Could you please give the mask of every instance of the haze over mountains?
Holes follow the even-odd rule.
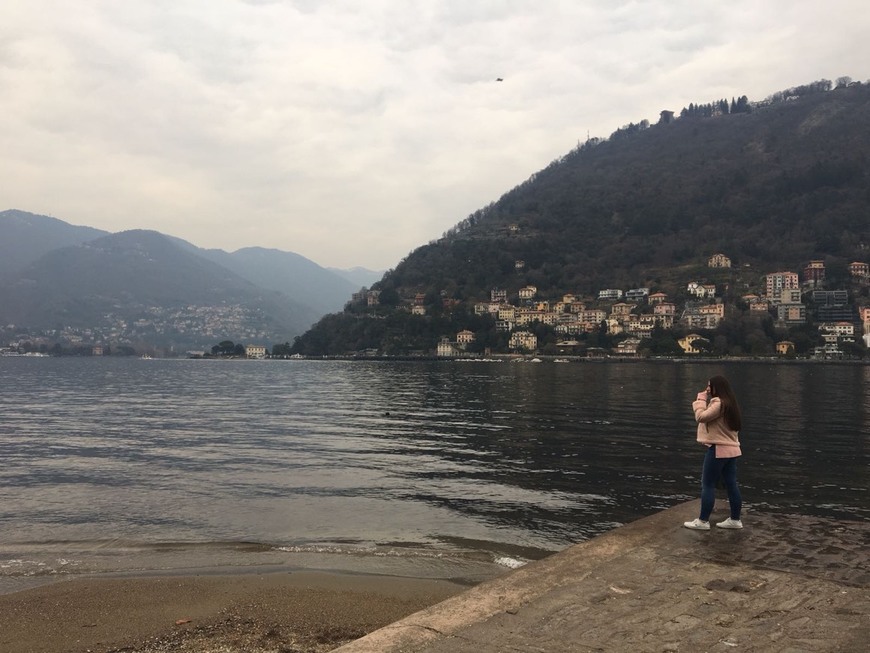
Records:
[[[78,337],[182,348],[211,345],[215,339],[257,340],[266,344],[291,340],[324,314],[341,308],[360,287],[339,273],[325,269],[296,253],[261,248],[246,248],[230,253],[219,250],[205,250],[183,240],[151,231],[133,230],[115,234],[17,210],[0,211],[0,325],[15,325],[15,330],[67,332]],[[369,280],[379,274],[368,270]],[[347,272],[359,276],[367,271]]]

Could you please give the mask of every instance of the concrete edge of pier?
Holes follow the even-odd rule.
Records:
[[[870,553],[870,522],[834,520],[808,516],[771,514],[745,509],[742,530],[725,530],[713,525],[710,531],[691,531],[682,524],[698,515],[698,501],[687,502],[620,527],[477,586],[336,649],[340,653],[480,653],[600,651],[863,651],[870,641]],[[727,502],[721,502],[711,524],[726,518]]]

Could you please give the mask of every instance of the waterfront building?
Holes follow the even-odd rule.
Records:
[[[528,331],[515,331],[511,336],[509,343],[510,349],[515,351],[519,350],[534,351],[537,347],[537,337],[532,333]]]
[[[246,358],[251,359],[261,359],[265,358],[266,354],[266,347],[262,345],[246,345],[244,348]]]

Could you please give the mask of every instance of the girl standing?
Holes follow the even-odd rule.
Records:
[[[741,454],[738,433],[742,426],[739,405],[728,381],[724,376],[715,376],[710,379],[706,389],[698,394],[692,406],[697,424],[697,441],[707,446],[701,476],[701,508],[699,517],[683,524],[687,528],[698,530],[710,530],[709,518],[715,504],[715,487],[721,476],[727,491],[731,514],[729,518],[716,524],[719,528],[742,529],[741,513],[742,501],[736,477],[737,459]]]

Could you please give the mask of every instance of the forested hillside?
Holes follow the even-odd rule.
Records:
[[[868,260],[870,226],[870,86],[841,79],[837,88],[825,80],[777,93],[762,102],[720,101],[664,112],[655,125],[645,121],[622,128],[605,140],[591,139],[464,220],[438,240],[416,249],[372,288],[380,292],[378,308],[362,310],[352,306],[342,315],[328,317],[297,341],[294,351],[312,354],[335,354],[365,348],[383,351],[432,350],[437,338],[459,328],[470,328],[483,340],[498,340],[491,327],[476,325],[470,311],[474,302],[488,300],[493,287],[507,290],[509,297],[525,286],[535,286],[538,297],[555,299],[568,292],[592,299],[600,289],[648,287],[679,299],[688,280],[720,282],[722,300],[735,304],[743,293],[760,290],[765,273],[797,269],[811,260],[825,260],[829,285],[848,283],[847,263]],[[732,258],[733,266],[726,276],[705,268],[708,257],[719,251]],[[425,295],[426,316],[409,316],[408,308],[420,294]]]

